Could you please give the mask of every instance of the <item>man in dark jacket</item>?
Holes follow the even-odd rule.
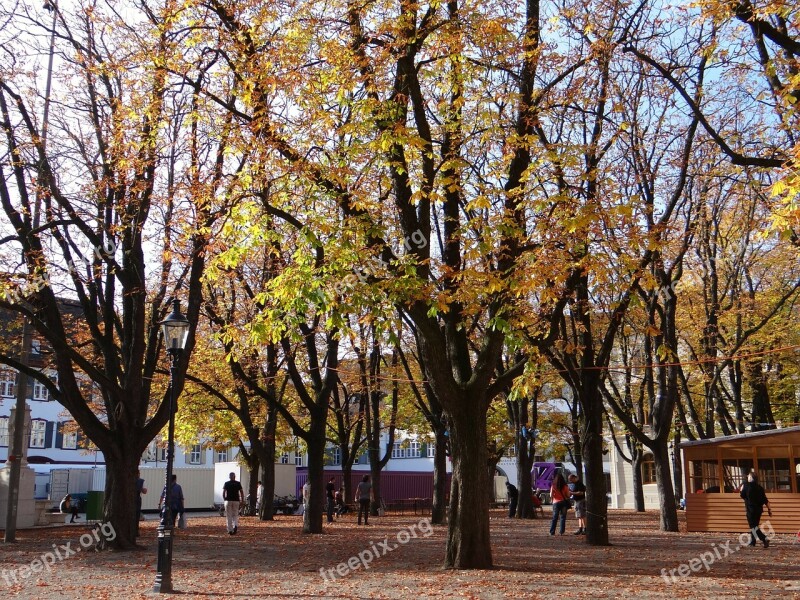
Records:
[[[772,516],[770,505],[763,488],[759,483],[755,473],[751,472],[748,476],[748,482],[743,485],[741,490],[740,495],[745,501],[746,515],[750,532],[751,539],[750,546],[756,546],[756,534],[763,543],[766,549],[769,545],[769,541],[759,527],[760,521],[763,511],[763,507],[767,505],[768,515]]]
[[[508,500],[509,500],[509,518],[514,517],[516,512],[516,509],[518,501],[518,489],[514,485],[507,481],[506,483]]]

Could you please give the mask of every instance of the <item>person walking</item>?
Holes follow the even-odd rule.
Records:
[[[170,489],[170,505],[171,517],[173,521],[173,527],[184,511],[184,498],[182,488],[177,482],[177,474],[172,474],[172,483]],[[163,510],[166,510],[165,501],[166,489],[166,485],[162,491],[158,506],[160,512],[162,509],[162,505],[164,506]]]
[[[509,502],[509,511],[508,515],[510,519],[515,516],[518,500],[518,490],[515,485],[512,484],[506,480],[507,495]]]
[[[229,481],[225,482],[223,489],[223,495],[227,524],[227,530],[229,535],[235,535],[238,531],[239,509],[240,502],[244,501],[244,495],[242,486],[240,482],[236,480],[236,476],[234,472],[229,473]]]
[[[362,512],[364,517],[364,526],[368,525],[369,508],[371,489],[370,476],[365,474],[362,480],[358,485],[355,499],[359,506],[358,519],[358,525],[361,525]]]
[[[585,535],[586,498],[585,500],[586,488],[575,473],[569,476],[569,486],[572,498],[575,503],[575,512],[578,523],[578,530],[573,533],[576,535]]]
[[[326,485],[326,503],[327,523],[333,523],[334,521],[333,515],[334,511],[335,491],[335,478],[331,477]]]
[[[553,509],[553,514],[550,529],[550,536],[555,535],[556,525],[560,517],[560,535],[564,535],[566,523],[566,516],[570,503],[570,491],[562,474],[559,472],[554,479],[551,485],[550,493]]]
[[[759,526],[764,506],[767,506],[768,516],[772,516],[771,508],[763,487],[758,483],[758,479],[756,473],[752,471],[748,474],[748,480],[741,488],[740,496],[745,502],[746,516],[751,536],[750,546],[756,546],[756,536],[762,541],[765,548],[769,547],[769,541]]]
[[[136,481],[137,490],[136,495],[136,504],[135,527],[135,536],[139,537],[139,523],[141,519],[142,495],[147,493],[147,489],[144,485],[144,480],[141,476],[140,472],[137,468]]]

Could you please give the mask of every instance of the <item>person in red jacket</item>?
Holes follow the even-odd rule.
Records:
[[[560,516],[560,534],[564,536],[567,512],[570,506],[570,497],[571,493],[563,475],[559,472],[554,479],[551,485],[550,492],[551,500],[553,504],[553,515],[550,528],[550,536],[555,535],[556,524]]]

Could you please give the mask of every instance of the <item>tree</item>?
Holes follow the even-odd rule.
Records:
[[[332,394],[331,418],[334,422],[328,426],[333,432],[333,443],[337,445],[340,450],[344,500],[354,497],[351,480],[352,469],[367,440],[363,432],[367,407],[367,395],[352,391],[354,389],[360,389],[360,385],[349,386],[345,381],[349,379],[340,371],[339,384]]]
[[[800,212],[796,201],[800,147],[796,133],[799,118],[800,76],[797,66],[800,37],[796,6],[785,1],[769,2],[704,0],[699,3],[703,18],[675,19],[675,31],[661,56],[630,43],[626,49],[658,72],[682,97],[686,105],[695,115],[708,135],[735,166],[763,168],[781,175],[773,187],[773,194],[783,198],[783,205],[773,207],[772,228],[795,247],[799,245]],[[689,73],[694,69],[676,66],[692,64],[692,59],[704,63],[711,52],[719,57],[715,90],[695,99],[687,89],[691,86],[679,73]]]
[[[260,479],[264,487],[264,499],[259,515],[262,520],[272,520],[275,477],[276,440],[287,437],[285,430],[279,432],[277,405],[286,402],[285,393],[288,380],[280,377],[275,344],[267,344],[262,353],[251,351],[244,355],[236,355],[236,340],[224,333],[227,323],[241,323],[240,305],[244,303],[231,292],[236,282],[232,277],[226,293],[218,287],[207,286],[204,305],[208,323],[204,324],[200,347],[195,352],[195,359],[186,380],[190,383],[186,392],[187,400],[180,415],[179,431],[185,428],[187,441],[207,438],[226,447],[230,445],[230,440],[237,440],[240,459],[249,470],[249,509],[255,512],[257,497],[257,483]]]
[[[771,202],[763,193],[768,183],[751,176],[739,176],[724,165],[712,162],[700,176],[702,195],[699,199],[695,240],[686,262],[687,277],[680,290],[685,305],[684,312],[693,323],[703,323],[701,334],[689,327],[682,327],[680,337],[692,362],[679,370],[683,400],[679,408],[684,437],[691,439],[714,437],[718,432],[726,435],[745,432],[748,423],[760,423],[767,428],[775,420],[763,367],[765,363],[780,359],[786,329],[781,323],[790,318],[800,282],[787,265],[796,259],[796,250],[782,241],[766,240],[756,233],[768,229]],[[719,170],[719,176],[707,176]]]
[[[230,147],[224,119],[215,136],[200,134],[199,117],[215,118],[192,87],[173,86],[165,66],[170,60],[176,32],[170,27],[169,10],[139,14],[124,24],[97,6],[65,12],[57,8],[58,92],[69,100],[54,102],[47,136],[37,115],[42,95],[27,92],[36,89],[34,58],[40,54],[36,34],[49,32],[34,13],[15,12],[5,22],[21,34],[4,45],[0,95],[4,157],[0,169],[0,195],[7,234],[2,241],[3,278],[1,307],[24,316],[54,353],[52,365],[57,381],[5,354],[0,360],[39,381],[67,409],[88,438],[103,452],[107,467],[104,517],[115,527],[115,546],[126,549],[134,544],[135,475],[142,452],[169,419],[169,392],[158,374],[164,359],[158,323],[165,317],[171,300],[188,294],[186,314],[191,324],[187,346],[178,363],[176,386],[182,388],[200,309],[200,285],[211,230],[223,205],[217,199],[236,183],[224,180],[232,161],[223,158]]]
[[[365,400],[365,427],[371,479],[371,496],[370,511],[372,515],[377,515],[382,502],[381,487],[381,472],[391,458],[394,446],[399,398],[399,386],[396,377],[398,356],[396,350],[392,355],[392,363],[390,367],[394,372],[391,378],[391,391],[387,393],[382,374],[382,367],[385,361],[383,356],[381,342],[377,329],[374,325],[361,327],[357,345],[352,345],[357,358],[360,394]],[[388,415],[385,415],[385,397],[390,397]],[[385,429],[387,433],[386,445],[382,452],[383,434]]]

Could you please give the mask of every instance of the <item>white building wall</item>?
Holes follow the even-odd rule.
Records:
[[[224,483],[229,480],[229,476],[231,472],[235,473],[237,481],[240,481],[244,489],[245,497],[247,496],[250,482],[249,471],[237,462],[215,463],[213,482],[213,490],[214,502],[220,505],[223,501],[222,494]],[[296,481],[296,466],[292,464],[275,464],[275,484],[274,495],[281,496],[296,495],[295,485]]]
[[[615,444],[609,440],[610,455],[611,493],[611,507],[621,509],[635,509],[635,501],[633,479],[633,466],[624,460],[618,451]],[[643,491],[646,510],[659,509],[659,497],[657,484],[643,484]],[[670,475],[674,477],[672,466],[670,463]]]

